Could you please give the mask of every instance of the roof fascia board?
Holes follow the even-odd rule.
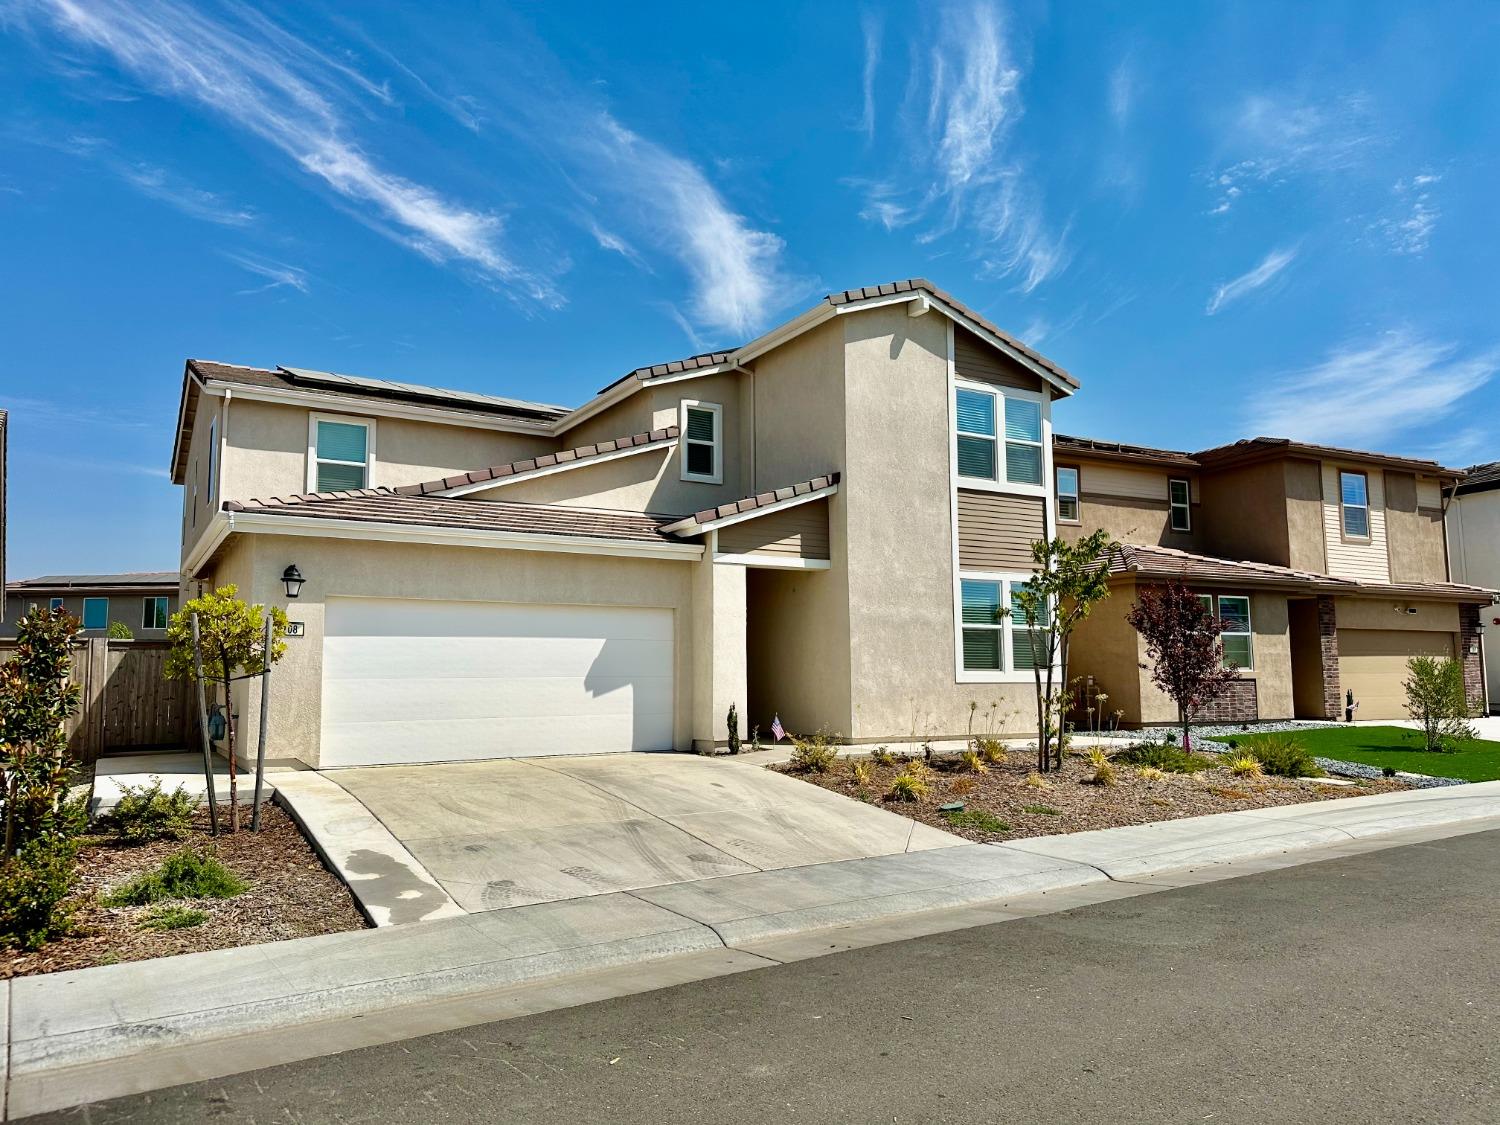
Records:
[[[795,337],[837,316],[839,310],[825,301],[732,352],[729,361],[731,365],[743,365]]]
[[[197,544],[183,561],[181,571],[183,577],[196,578],[199,570],[217,550],[233,529],[234,517],[231,513],[218,512],[212,518],[212,522],[200,538]]]
[[[834,484],[767,505],[698,524],[693,517],[665,526],[661,530],[678,535],[696,535],[733,525],[830,496],[838,491],[840,485]]]
[[[186,422],[186,413],[189,397],[195,385],[200,393],[204,385],[190,365],[185,365],[183,389],[179,403],[179,409],[172,453],[169,478],[173,484],[184,484],[187,451],[184,444],[184,429]]]
[[[552,436],[554,423],[527,423],[513,420],[505,421],[413,404],[390,402],[359,396],[263,388],[211,380],[203,385],[202,394],[221,398],[230,390],[237,399],[268,402],[383,417],[407,418],[443,424],[540,436]]]
[[[1461,480],[1461,474],[1434,464],[1412,461],[1398,457],[1355,451],[1320,450],[1293,444],[1285,446],[1264,447],[1202,459],[1208,451],[1192,454],[1204,471],[1234,468],[1285,459],[1338,464],[1352,464],[1409,472],[1448,481]]]
[[[553,553],[607,555],[684,561],[701,558],[704,549],[701,544],[649,543],[599,537],[547,535],[480,529],[463,529],[312,517],[276,516],[263,513],[241,512],[227,514],[232,531],[310,537],[521,550]]]
[[[1065,396],[1071,396],[1076,389],[1062,380],[1032,359],[940,298],[924,290],[917,290],[895,294],[866,298],[837,306],[835,312],[840,315],[893,304],[904,304],[924,299],[928,307],[936,309],[1021,365],[1058,390]]]
[[[750,553],[716,553],[713,558],[714,563],[720,565],[738,565],[754,568],[779,569],[819,570],[831,570],[831,560],[788,556],[765,555]]]
[[[584,468],[640,454],[671,449],[677,446],[679,439],[670,438],[664,440],[626,448],[547,466],[485,481],[472,483],[433,493],[427,495],[445,498],[454,498],[539,478],[570,470]]]

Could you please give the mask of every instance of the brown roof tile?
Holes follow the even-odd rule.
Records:
[[[1054,453],[1059,456],[1083,456],[1194,469],[1198,467],[1197,461],[1189,454],[1185,452],[1058,434],[1053,434]]]
[[[503,480],[514,476],[557,465],[584,462],[604,454],[623,449],[667,445],[679,438],[679,429],[676,425],[558,452],[520,460],[504,465],[475,470],[446,478],[396,487],[393,491],[402,495],[429,495],[468,485]]]
[[[1436,461],[1362,450],[1297,441],[1286,438],[1259,436],[1196,452],[1192,456],[1206,467],[1217,467],[1225,464],[1254,461],[1290,454],[1357,461],[1406,469],[1415,472],[1453,478],[1462,477],[1461,471],[1444,467]]]
[[[684,358],[637,368],[629,372],[600,389],[599,394],[603,394],[618,385],[632,378],[640,380],[687,372],[725,363],[731,359],[732,351],[712,351]]]
[[[689,517],[665,524],[664,530],[676,534],[697,534],[693,527],[714,520],[772,507],[790,499],[839,484],[842,473],[833,472],[795,485],[725,503],[715,507],[701,510]]]

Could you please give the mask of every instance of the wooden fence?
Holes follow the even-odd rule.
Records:
[[[190,681],[166,679],[163,672],[170,645],[162,640],[118,640],[92,636],[74,650],[71,677],[81,688],[79,708],[67,724],[70,754],[86,766],[106,752],[192,745],[196,732],[195,701]],[[8,659],[16,646],[14,641],[0,641],[0,664]]]

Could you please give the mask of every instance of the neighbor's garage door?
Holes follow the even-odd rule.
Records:
[[[1340,630],[1338,634],[1340,681],[1343,691],[1352,690],[1359,705],[1356,717],[1360,719],[1408,719],[1405,708],[1406,696],[1403,685],[1407,675],[1407,659],[1416,655],[1453,657],[1452,634],[1439,632],[1385,630]]]
[[[327,766],[435,761],[529,755],[670,749],[673,744],[673,618],[668,609],[334,598],[326,603],[320,764]]]

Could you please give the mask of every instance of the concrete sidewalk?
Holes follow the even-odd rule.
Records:
[[[975,844],[727,876],[370,930],[19,979],[7,983],[7,1118],[404,1038],[894,940],[1065,909],[1103,900],[1500,826],[1500,782],[1240,812],[1002,844]]]

